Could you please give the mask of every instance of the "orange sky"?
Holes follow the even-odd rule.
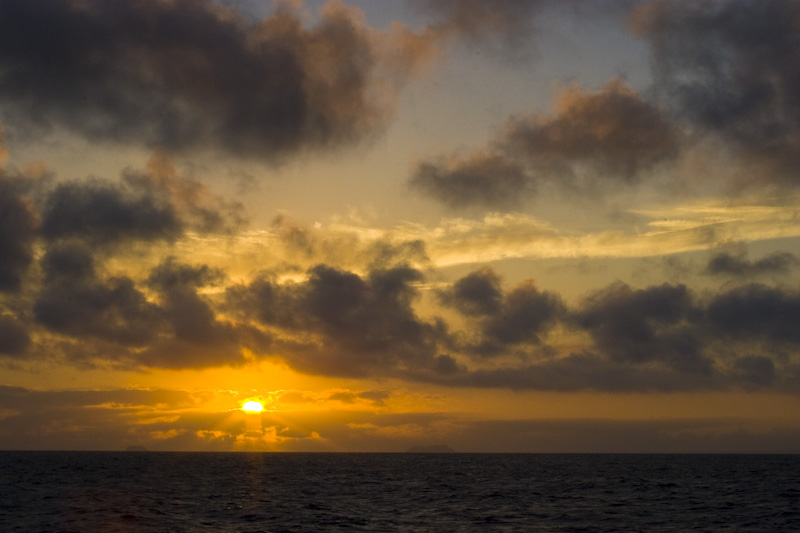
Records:
[[[447,444],[458,451],[537,452],[800,452],[800,227],[798,223],[800,111],[797,58],[800,5],[796,0],[695,3],[663,0],[575,3],[554,1],[277,2],[192,0],[113,3],[8,0],[0,9],[0,449],[119,449],[138,444],[156,450],[402,451],[413,445]],[[261,414],[240,410],[248,399],[264,404]]]

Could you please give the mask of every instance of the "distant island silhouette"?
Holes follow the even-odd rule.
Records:
[[[455,453],[455,451],[450,447],[446,445],[433,445],[423,446],[417,445],[411,447],[406,450],[406,453]]]
[[[141,445],[129,445],[131,446],[127,446],[126,451],[129,452],[144,452],[149,451],[145,446]]]

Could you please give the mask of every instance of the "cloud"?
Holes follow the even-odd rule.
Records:
[[[717,295],[710,301],[707,311],[709,322],[716,332],[729,338],[740,339],[763,340],[770,345],[789,343],[796,350],[800,342],[800,330],[796,327],[800,318],[800,291],[770,287],[756,282],[732,288]]]
[[[224,277],[223,273],[210,268],[205,265],[196,266],[181,264],[170,258],[152,270],[147,283],[159,292],[160,300],[160,312],[170,331],[160,339],[136,355],[137,361],[146,366],[166,368],[183,368],[217,366],[228,364],[241,364],[244,360],[241,347],[247,338],[247,329],[239,331],[231,324],[221,320],[211,303],[197,292],[199,288],[220,283]]]
[[[307,280],[299,283],[281,285],[263,276],[246,286],[236,286],[228,289],[228,307],[234,310],[239,309],[239,319],[251,318],[281,334],[287,339],[280,345],[285,361],[300,371],[336,376],[396,375],[410,369],[424,371],[437,371],[437,340],[443,336],[442,324],[425,322],[418,318],[411,305],[417,294],[414,283],[422,280],[422,273],[407,266],[373,270],[364,277],[324,265],[319,265],[309,270]]]
[[[188,229],[203,232],[225,232],[242,224],[239,204],[227,202],[213,195],[201,184],[189,176],[179,174],[168,157],[156,152],[149,160],[145,171],[125,170],[119,183],[97,178],[62,182],[44,196],[42,211],[41,235],[47,240],[79,239],[94,245],[116,245],[132,241],[160,241],[173,242]]]
[[[293,411],[259,414],[257,429],[247,423],[247,415],[234,410],[224,412],[207,408],[208,393],[167,390],[106,390],[42,391],[0,385],[0,440],[4,449],[107,450],[121,451],[131,444],[145,445],[149,450],[192,451],[211,450],[220,451],[243,450],[400,452],[416,444],[447,443],[459,452],[535,452],[718,453],[797,453],[800,440],[798,428],[784,419],[771,427],[747,418],[704,418],[629,420],[625,421],[593,418],[571,419],[490,419],[433,413],[379,413],[354,410],[317,412]]]
[[[357,402],[365,401],[375,406],[382,406],[385,400],[391,396],[388,392],[377,390],[368,390],[359,392],[349,391],[339,391],[331,393],[327,399],[332,400],[339,401],[346,404],[354,404]]]
[[[48,240],[79,238],[94,244],[117,244],[131,240],[153,241],[158,240],[173,241],[183,232],[182,223],[172,206],[147,192],[139,193],[105,180],[91,179],[60,184],[47,198],[43,208],[41,231],[44,238]]]
[[[6,145],[6,136],[5,129],[0,122],[0,168],[3,166],[8,156]]]
[[[64,128],[94,141],[131,143],[173,151],[215,149],[229,154],[273,160],[304,150],[332,149],[357,142],[380,132],[393,110],[397,91],[417,65],[432,53],[427,43],[399,25],[393,31],[382,33],[367,27],[360,12],[335,2],[322,8],[318,22],[310,27],[286,3],[260,21],[247,18],[234,7],[223,7],[209,0],[178,0],[167,2],[124,2],[49,0],[40,3],[12,0],[0,5],[0,98],[7,126],[17,134],[33,135],[55,128]]]
[[[465,157],[442,157],[432,161],[426,161],[419,164],[409,184],[412,188],[430,196],[446,206],[456,209],[473,206],[477,204],[493,208],[509,207],[517,205],[526,197],[532,195],[535,190],[535,181],[520,163],[503,155],[477,150]]]
[[[737,277],[746,277],[775,274],[788,274],[800,265],[800,259],[792,253],[786,252],[775,252],[756,261],[749,260],[745,254],[732,255],[726,252],[720,252],[709,259],[705,272],[710,275]]]
[[[0,354],[2,354],[14,357],[23,355],[32,342],[23,322],[11,315],[7,314],[0,314]]]
[[[238,328],[220,318],[212,303],[198,292],[200,288],[220,283],[224,278],[223,273],[204,265],[192,266],[179,263],[170,258],[152,269],[144,285],[150,290],[145,292],[139,283],[127,276],[106,276],[99,270],[91,253],[85,246],[74,243],[51,245],[40,262],[44,278],[32,307],[34,320],[50,335],[54,334],[80,343],[82,349],[76,353],[68,345],[49,344],[49,355],[61,355],[74,363],[84,364],[105,361],[128,367],[189,368],[239,364],[244,361],[242,347],[258,343],[260,339],[256,332],[244,326]]]
[[[477,326],[477,334],[461,336],[464,340],[460,348],[468,352],[483,356],[506,355],[513,346],[528,344],[537,345],[542,344],[542,339],[557,322],[566,309],[559,295],[545,291],[540,291],[532,280],[526,280],[506,293],[501,292],[500,278],[492,269],[486,268],[473,272],[456,281],[450,289],[439,291],[440,298],[444,304],[456,308],[464,314],[475,319]]]
[[[144,294],[137,289],[133,280],[122,275],[103,279],[96,273],[94,261],[89,250],[80,244],[52,245],[42,259],[42,269],[45,276],[44,283],[37,295],[33,307],[35,320],[53,332],[84,340],[94,338],[129,346],[142,346],[152,341],[163,327],[161,313],[157,306],[148,301]]]
[[[733,154],[759,164],[761,170],[746,173],[742,180],[752,183],[761,182],[798,185],[800,178],[800,78],[794,57],[800,54],[800,44],[796,37],[800,27],[800,3],[795,0],[730,0],[715,2],[656,0],[638,5],[630,18],[631,28],[650,44],[653,54],[656,79],[654,86],[677,116],[702,132],[711,134],[727,143]]]
[[[674,369],[612,360],[605,356],[592,353],[572,353],[562,357],[516,367],[509,366],[490,369],[480,369],[454,376],[447,384],[453,386],[566,392],[587,391],[618,392],[666,392],[704,390],[712,390],[732,384],[727,383],[717,375],[689,373]]]
[[[440,298],[444,304],[456,308],[462,313],[469,316],[483,316],[497,313],[501,308],[503,295],[500,276],[490,268],[486,267],[470,273],[453,283],[452,287],[439,293]]]
[[[25,186],[19,178],[7,175],[0,167],[0,226],[0,291],[16,292],[20,288],[24,275],[33,259],[33,245],[37,234],[38,218],[31,201],[25,194]]]
[[[645,174],[661,164],[674,160],[679,154],[681,136],[677,128],[660,109],[647,102],[619,79],[614,79],[599,91],[587,92],[576,86],[566,88],[557,96],[555,116],[521,115],[509,118],[488,149],[477,150],[465,157],[453,157],[423,162],[418,165],[410,182],[412,187],[430,195],[446,205],[457,208],[469,206],[504,207],[516,205],[523,199],[531,196],[544,186],[584,194],[596,193],[609,186],[629,185],[641,182]]]
[[[622,283],[616,283],[590,296],[574,314],[574,320],[591,335],[598,349],[611,360],[623,363],[640,364],[654,362],[681,372],[707,374],[711,372],[713,362],[702,354],[703,342],[694,329],[694,323],[702,317],[687,287],[683,285],[664,285],[635,290]]]

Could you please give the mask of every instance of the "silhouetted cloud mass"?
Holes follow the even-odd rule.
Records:
[[[283,340],[281,345],[287,361],[301,371],[343,376],[396,375],[408,370],[421,371],[448,371],[447,362],[437,359],[437,342],[443,335],[442,324],[425,322],[418,318],[412,307],[417,291],[413,284],[423,278],[420,271],[407,267],[372,270],[366,277],[320,264],[310,270],[308,280],[298,284],[279,285],[264,277],[247,286],[232,287],[228,292],[230,305],[253,317],[265,326],[279,328],[295,339],[291,341]]]
[[[788,274],[800,265],[800,259],[792,253],[786,252],[776,252],[755,261],[750,260],[743,254],[733,254],[722,252],[711,257],[704,272],[711,275],[738,277],[745,277],[774,274]]]
[[[158,307],[147,300],[144,294],[137,289],[133,280],[124,276],[117,276],[104,279],[97,275],[93,259],[88,249],[81,245],[70,244],[51,246],[42,259],[42,269],[45,275],[44,283],[37,295],[33,310],[37,322],[52,331],[78,339],[98,339],[128,346],[142,346],[153,340],[161,326],[161,317]]]
[[[770,287],[756,282],[727,290],[717,295],[709,304],[707,313],[709,322],[719,333],[731,338],[757,340],[773,345],[777,343],[790,343],[796,350],[800,342],[800,328],[796,327],[800,319],[800,291]]]
[[[131,191],[118,184],[98,179],[61,183],[47,198],[43,211],[41,231],[44,238],[48,240],[79,238],[95,244],[116,244],[130,240],[173,240],[182,233],[183,227],[177,214],[171,206],[150,194]]]
[[[8,314],[0,314],[0,354],[14,357],[23,355],[32,342],[23,322]]]
[[[413,188],[430,196],[444,205],[456,209],[477,205],[493,208],[515,206],[535,191],[535,180],[527,172],[522,164],[503,154],[475,151],[465,156],[443,157],[420,163],[415,170],[414,176],[410,183]]]
[[[682,285],[663,285],[635,291],[623,283],[617,283],[589,297],[575,317],[578,323],[590,333],[598,348],[611,360],[638,364],[654,362],[682,372],[711,373],[712,361],[702,354],[703,344],[695,329],[696,323],[701,317],[687,288]]]
[[[800,53],[800,3],[796,0],[739,0],[712,2],[658,0],[643,3],[634,10],[631,20],[632,28],[651,44],[657,78],[655,86],[676,114],[702,131],[709,132],[729,143],[735,154],[753,158],[769,170],[747,174],[748,182],[786,182],[796,185],[800,182],[800,76],[795,59]]]
[[[13,177],[5,174],[0,167],[0,225],[0,291],[15,291],[19,289],[24,275],[33,258],[33,244],[36,238],[38,222],[36,213],[29,199],[25,197],[23,184]]]
[[[440,298],[444,304],[455,308],[475,320],[477,328],[472,335],[464,335],[460,348],[469,353],[481,356],[491,356],[507,354],[513,347],[520,345],[539,345],[546,334],[562,317],[566,309],[559,295],[546,291],[540,291],[532,280],[526,280],[504,294],[500,286],[500,277],[491,269],[485,268],[473,272],[456,281],[451,288],[440,292]]]
[[[204,265],[185,265],[170,258],[152,270],[147,281],[148,285],[159,292],[159,309],[167,330],[160,339],[135,356],[138,362],[147,366],[174,368],[217,366],[227,364],[241,364],[243,360],[241,345],[247,336],[242,332],[238,332],[234,325],[220,319],[211,302],[199,293],[200,288],[221,284],[225,273]]]
[[[0,4],[0,99],[4,104],[6,125],[30,134],[60,126],[93,140],[128,142],[175,151],[211,147],[233,154],[272,159],[303,149],[325,149],[353,143],[379,132],[394,109],[394,90],[425,53],[408,47],[399,34],[381,35],[365,25],[358,13],[341,4],[330,4],[323,9],[318,24],[306,28],[299,14],[284,6],[262,20],[248,20],[233,7],[223,7],[208,0],[178,0],[167,2],[125,2],[46,0],[39,2],[12,0]]]
[[[181,175],[173,166],[169,158],[155,153],[149,160],[145,171],[124,170],[119,183],[97,178],[61,182],[51,191],[43,192],[41,234],[48,241],[78,239],[93,245],[111,246],[134,241],[156,241],[173,242],[189,229],[201,232],[228,232],[242,224],[241,207],[238,203],[225,201],[212,195],[204,186],[188,175]]]
[[[451,156],[420,162],[410,182],[412,186],[450,207],[458,208],[474,205],[496,208],[512,206],[533,195],[544,186],[558,190],[589,194],[601,192],[608,186],[630,185],[642,181],[646,172],[677,157],[680,151],[681,136],[677,128],[660,109],[648,103],[620,80],[613,80],[599,91],[587,92],[576,86],[563,90],[557,98],[555,115],[551,117],[527,114],[511,117],[488,149],[478,149],[465,156]]]

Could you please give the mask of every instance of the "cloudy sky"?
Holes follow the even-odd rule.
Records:
[[[798,0],[599,0],[591,2],[542,0],[283,1],[255,0],[2,0],[0,12],[0,449],[120,449],[137,444],[156,450],[402,451],[412,445],[447,444],[459,451],[550,452],[800,451],[800,11]],[[239,409],[248,399],[261,402],[266,410],[254,415]]]

